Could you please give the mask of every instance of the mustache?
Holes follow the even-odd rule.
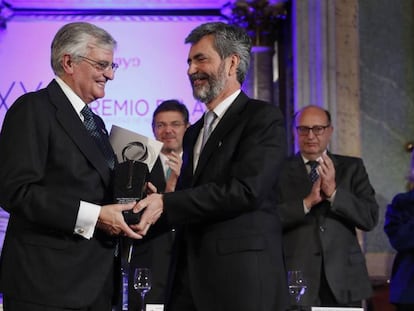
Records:
[[[205,73],[196,73],[191,75],[190,76],[190,81],[193,82],[198,79],[208,79],[209,77],[209,75]]]

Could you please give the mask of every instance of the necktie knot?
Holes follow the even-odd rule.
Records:
[[[216,117],[216,115],[214,111],[208,111],[205,116],[205,122],[204,120],[205,126],[205,127],[209,128],[209,126],[210,128],[213,122]]]
[[[85,119],[86,120],[94,119],[93,118],[93,113],[91,109],[86,105],[82,108],[81,113]]]
[[[312,169],[316,168],[319,164],[317,161],[311,161],[313,160],[307,162],[307,163],[311,168]]]

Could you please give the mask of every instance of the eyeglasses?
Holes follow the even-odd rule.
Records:
[[[312,127],[302,126],[298,126],[296,127],[297,133],[301,136],[305,136],[309,135],[309,133],[312,129],[313,134],[317,136],[321,135],[324,133],[326,128],[330,127],[330,124],[329,124],[325,126],[320,125],[316,125]]]
[[[82,56],[78,56],[81,58],[87,61],[97,69],[97,70],[102,71],[107,71],[111,69],[114,73],[119,66],[117,63],[110,63],[106,61],[98,61]]]
[[[162,130],[168,127],[171,127],[176,130],[177,129],[181,128],[180,127],[185,125],[185,123],[184,122],[174,121],[175,122],[167,123],[161,122],[155,123],[155,128],[158,130]]]

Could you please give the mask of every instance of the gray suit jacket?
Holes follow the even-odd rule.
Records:
[[[179,181],[179,191],[164,194],[164,215],[170,223],[182,225],[182,229],[176,239],[180,252],[178,252],[178,267],[185,261],[193,300],[199,311],[223,311],[227,310],[250,311],[285,311],[287,300],[287,289],[281,237],[282,230],[276,207],[275,194],[277,177],[285,154],[285,135],[283,118],[280,112],[275,106],[249,98],[242,92],[232,104],[214,130],[201,153],[197,168],[193,174],[193,150],[196,140],[203,125],[201,119],[187,130],[184,139],[183,165]]]
[[[79,208],[80,200],[103,205],[112,201],[111,172],[99,148],[88,134],[82,122],[56,81],[52,81],[45,89],[23,95],[11,107],[6,115],[0,137],[0,205],[11,214],[1,257],[0,274],[0,290],[11,298],[37,303],[47,302],[58,307],[80,308],[90,304],[102,288],[109,275],[113,270],[115,243],[114,238],[97,229],[92,239],[88,240],[73,234]]]
[[[336,179],[337,189],[334,202],[324,201],[313,207],[309,213],[305,215],[304,211],[303,200],[310,192],[312,186],[301,156],[298,154],[285,161],[278,186],[278,205],[283,227],[283,240],[287,266],[288,270],[302,270],[307,280],[308,287],[303,301],[305,305],[317,305],[317,300],[322,264],[325,271],[327,280],[335,297],[339,303],[348,303],[366,298],[371,295],[371,285],[369,280],[364,256],[357,239],[356,228],[366,231],[373,229],[378,221],[378,212],[379,208],[375,199],[375,194],[361,159],[352,157],[329,154],[333,161],[336,171]]]

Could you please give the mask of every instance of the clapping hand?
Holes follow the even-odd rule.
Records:
[[[336,189],[335,172],[335,168],[333,163],[330,157],[326,154],[322,154],[321,158],[323,158],[319,161],[318,172],[320,177],[319,179],[321,180],[320,189],[324,198],[329,198],[332,196]]]

